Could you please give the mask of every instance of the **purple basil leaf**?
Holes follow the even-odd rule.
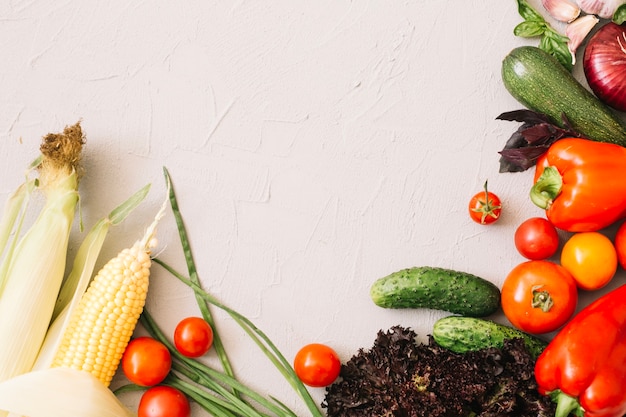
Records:
[[[541,145],[539,146],[505,149],[499,152],[501,156],[500,165],[500,172],[520,172],[528,169],[535,165],[537,161],[548,149],[550,145]]]
[[[549,117],[541,113],[526,109],[521,109],[502,113],[496,118],[497,120],[514,121],[522,122],[532,124],[532,125],[542,123],[552,123]]]
[[[565,114],[560,115],[563,128],[554,123],[547,115],[527,109],[521,109],[500,114],[497,119],[501,120],[522,122],[521,126],[515,131],[507,141],[504,148],[500,153],[500,172],[519,172],[524,171],[536,164],[537,159],[546,152],[550,145],[556,141],[565,137],[582,137],[572,127]]]
[[[557,132],[553,125],[545,123],[541,123],[524,129],[519,132],[526,140],[530,145],[541,145],[545,144],[549,142],[553,142],[552,138],[554,137]]]

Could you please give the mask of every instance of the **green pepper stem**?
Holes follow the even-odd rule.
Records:
[[[541,175],[531,189],[530,194],[531,201],[540,208],[544,209],[548,209],[554,200],[561,192],[563,184],[562,177],[558,170],[552,166],[546,166]]]
[[[560,390],[557,390],[550,393],[552,400],[557,403],[557,408],[555,413],[555,417],[567,417],[572,413],[576,416],[580,417],[584,416],[584,409],[580,405],[577,398],[571,396],[565,393]]]

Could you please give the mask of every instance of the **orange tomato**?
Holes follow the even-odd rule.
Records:
[[[609,283],[615,274],[617,269],[618,263],[617,252],[611,240],[604,235],[598,232],[583,232],[574,234],[564,245],[561,254],[561,265],[569,271],[575,280],[578,287],[585,290],[595,290],[603,287]]]
[[[529,333],[540,334],[554,331],[563,325],[574,313],[578,299],[577,286],[571,274],[563,267],[555,263],[544,260],[531,260],[519,264],[508,274],[501,289],[501,302],[504,314],[514,327]]]

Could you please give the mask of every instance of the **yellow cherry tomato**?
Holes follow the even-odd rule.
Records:
[[[603,287],[609,283],[615,274],[618,266],[617,256],[617,252],[614,245],[610,239],[604,235],[598,232],[581,232],[575,234],[564,244],[561,254],[561,265],[568,270],[575,280],[579,288],[586,290],[595,290]]]

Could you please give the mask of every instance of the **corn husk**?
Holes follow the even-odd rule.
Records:
[[[96,378],[87,372],[63,368],[51,368],[43,370],[30,372],[8,380],[0,384],[0,410],[13,413],[20,416],[37,417],[132,417],[137,416],[119,401],[115,395]]]
[[[84,138],[79,124],[65,128],[62,134],[50,134],[44,137],[41,146],[42,158],[38,168],[39,178],[35,181],[45,198],[45,204],[32,225],[22,236],[16,235],[5,251],[5,256],[0,267],[2,290],[0,294],[0,376],[1,382],[28,371],[32,368],[46,333],[65,271],[68,243],[78,201],[79,164]],[[23,216],[15,215],[19,202],[10,201],[8,205],[7,225],[0,227],[4,231],[12,229],[13,223],[17,223],[17,232],[21,231]]]

